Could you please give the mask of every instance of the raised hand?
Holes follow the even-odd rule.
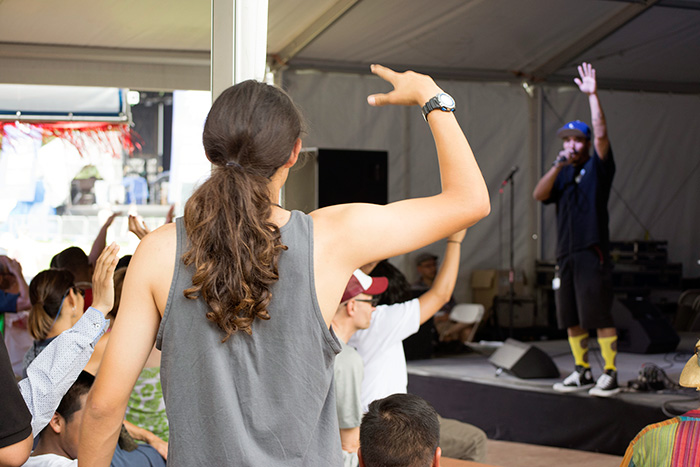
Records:
[[[120,248],[115,242],[104,249],[97,259],[92,279],[92,284],[93,298],[92,307],[100,311],[106,316],[111,310],[114,304],[114,272],[118,261],[117,254]]]
[[[150,229],[147,227],[142,219],[138,217],[133,215],[129,215],[128,221],[129,231],[133,232],[140,240],[144,238],[149,232],[150,234]]]
[[[371,73],[375,74],[393,85],[394,90],[388,93],[370,95],[367,99],[369,104],[373,106],[396,105],[417,105],[422,106],[431,98],[442,91],[435,83],[431,77],[410,71],[399,73],[380,65],[371,65]]]
[[[118,212],[110,215],[105,222],[103,226],[104,229],[106,229],[109,227],[110,227],[114,220],[119,214]]]
[[[172,204],[169,209],[165,219],[165,224],[171,223],[174,221],[175,215],[175,206],[176,205]]]
[[[582,92],[588,95],[595,94],[597,90],[596,72],[592,65],[585,62],[578,66],[578,71],[581,78],[575,78],[574,80],[577,85]]]

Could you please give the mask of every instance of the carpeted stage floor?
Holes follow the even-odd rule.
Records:
[[[481,353],[473,351],[462,354],[409,362],[409,392],[420,395],[433,404],[441,416],[463,420],[484,429],[490,439],[575,449],[618,455],[623,455],[630,440],[645,426],[699,407],[698,393],[687,389],[638,392],[626,388],[628,381],[636,380],[643,365],[653,364],[662,369],[672,381],[677,383],[681,370],[691,354],[698,336],[694,335],[682,335],[680,344],[675,353],[648,355],[618,353],[618,380],[624,391],[613,398],[603,399],[590,396],[586,393],[562,394],[555,392],[551,386],[560,379],[520,379],[504,372],[497,376],[495,367],[488,362],[488,355],[494,348],[476,346]],[[566,340],[532,342],[548,354],[560,370],[562,378],[572,371],[574,363]],[[595,379],[601,374],[602,361],[596,348],[591,353],[591,362]]]

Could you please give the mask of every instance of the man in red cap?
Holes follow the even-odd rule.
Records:
[[[370,277],[358,269],[352,275],[347,285],[335,315],[332,321],[332,329],[341,343],[342,350],[336,357],[334,369],[336,400],[341,441],[346,466],[351,465],[358,465],[357,451],[359,447],[360,426],[362,417],[361,388],[364,371],[362,358],[355,349],[347,345],[347,342],[358,329],[368,329],[371,321],[371,316],[376,306],[376,300],[373,296],[383,293],[388,285],[388,280],[384,277]]]

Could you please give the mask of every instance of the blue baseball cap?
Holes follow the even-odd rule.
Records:
[[[590,129],[587,124],[579,120],[575,120],[570,122],[566,124],[557,131],[557,137],[564,138],[570,136],[576,136],[583,137],[590,140],[591,133]]]

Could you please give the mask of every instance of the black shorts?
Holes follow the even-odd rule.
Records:
[[[578,325],[585,329],[597,329],[614,327],[611,311],[613,297],[611,271],[612,267],[609,261],[603,256],[598,248],[593,247],[585,250],[578,251],[559,259],[558,263],[560,282],[560,287],[555,292],[557,315],[559,328],[563,329]]]

